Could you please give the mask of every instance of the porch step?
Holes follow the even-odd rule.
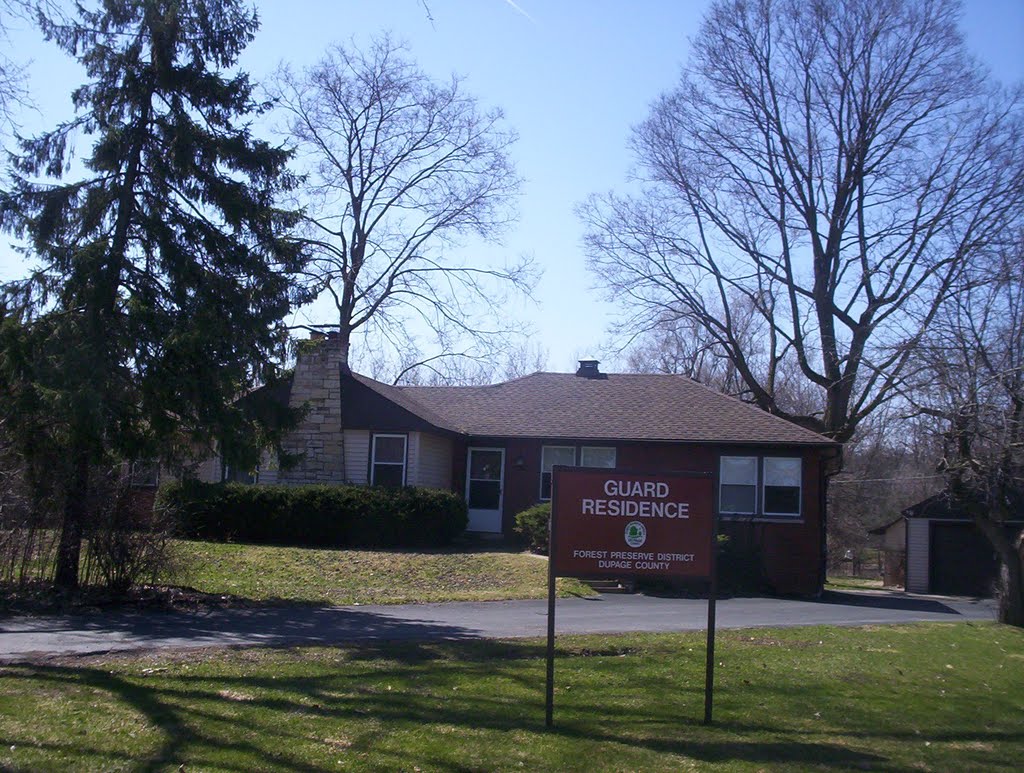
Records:
[[[596,593],[633,593],[635,590],[635,583],[631,580],[621,579],[584,579],[583,581],[593,589]]]

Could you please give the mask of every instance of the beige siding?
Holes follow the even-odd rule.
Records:
[[[406,460],[406,484],[410,486],[419,486],[423,485],[419,479],[419,473],[420,467],[419,460],[421,432],[410,432],[407,437]]]
[[[901,551],[905,550],[906,544],[906,520],[904,519],[899,521],[885,531],[883,543],[883,549],[891,551]]]
[[[196,469],[196,476],[201,482],[218,483],[221,481],[221,461],[219,456],[215,455],[201,462]]]
[[[907,519],[907,549],[906,588],[907,592],[927,593],[929,589],[929,546],[930,521],[926,519]]]
[[[345,479],[349,483],[365,485],[368,481],[369,452],[370,433],[366,430],[344,430]]]
[[[430,488],[450,489],[451,485],[452,457],[452,441],[446,437],[424,433],[413,433],[419,435],[418,442],[419,451],[418,458],[418,485]]]

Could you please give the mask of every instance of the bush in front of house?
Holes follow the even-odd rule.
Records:
[[[449,491],[414,488],[391,489],[348,485],[320,485],[294,486],[230,483],[205,483],[194,480],[164,483],[158,492],[156,507],[165,510],[177,524],[179,536],[205,540],[316,547],[428,547],[446,545],[465,529],[469,518],[463,498]]]
[[[519,513],[515,517],[514,531],[525,539],[532,551],[546,554],[548,550],[549,533],[551,513],[551,503],[547,502],[535,505]]]
[[[727,595],[739,595],[760,594],[772,591],[765,576],[763,553],[759,544],[746,540],[740,539],[735,535],[718,534],[718,543],[717,567],[720,593]]]

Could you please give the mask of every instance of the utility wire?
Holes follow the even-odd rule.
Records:
[[[928,476],[914,476],[894,478],[858,479],[848,479],[844,480],[836,479],[831,479],[830,484],[854,484],[865,483],[888,482],[895,482],[919,480],[928,480],[941,479],[943,475],[930,475]]]

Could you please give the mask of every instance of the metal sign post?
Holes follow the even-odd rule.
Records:
[[[709,583],[707,615],[706,660],[704,717],[703,725],[712,725],[715,647],[716,619],[716,607],[718,587],[717,574],[717,517],[712,529],[710,555],[711,559],[711,569]]]
[[[549,534],[548,589],[548,607],[546,661],[546,681],[545,726],[550,729],[553,724],[554,674],[555,618],[556,601],[556,575],[554,563],[551,557],[554,553],[555,532],[554,527],[554,505],[549,526]]]
[[[555,581],[557,576],[618,578],[681,577],[709,580],[707,647],[704,724],[712,722],[715,622],[717,529],[712,475],[708,473],[650,473],[613,469],[554,467],[552,471],[552,510],[549,537],[547,663],[545,725],[550,728],[553,724],[555,617]]]

